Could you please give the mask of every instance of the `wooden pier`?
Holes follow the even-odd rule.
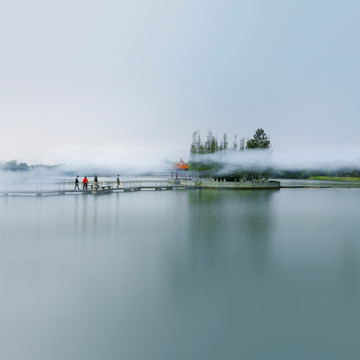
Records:
[[[222,182],[217,182],[210,180],[202,179],[196,183],[195,180],[175,180],[142,180],[122,181],[118,188],[116,182],[110,181],[102,181],[96,186],[91,181],[86,188],[82,188],[81,182],[79,185],[80,189],[74,189],[74,182],[43,183],[35,184],[9,184],[0,186],[0,196],[35,196],[39,197],[43,196],[62,195],[101,195],[124,192],[147,191],[181,190],[202,189],[213,189],[220,190],[224,189],[233,190],[259,190],[290,189],[305,189],[348,188],[360,188],[360,183],[318,184],[287,184],[281,185],[280,182],[272,181],[259,183],[245,182],[240,183]]]
[[[74,182],[45,183],[39,184],[12,184],[0,189],[0,196],[36,196],[69,195],[102,195],[121,192],[130,192],[146,190],[153,190],[157,191],[168,190],[185,190],[198,188],[196,187],[194,182],[193,185],[172,184],[167,180],[136,180],[132,181],[121,181],[119,188],[116,183],[117,182],[107,181],[99,182],[98,186],[95,186],[93,182],[88,183],[87,188],[83,188],[83,184],[79,183],[80,189],[74,189]]]

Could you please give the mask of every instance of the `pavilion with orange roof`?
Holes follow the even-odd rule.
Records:
[[[178,162],[174,165],[175,169],[182,170],[187,170],[189,169],[189,165],[186,164],[182,159],[182,157],[179,162]]]
[[[176,171],[176,179],[178,179],[178,173],[183,173],[186,179],[186,172],[189,168],[189,165],[184,162],[181,157],[180,161],[175,164],[174,167]],[[172,173],[172,177],[173,179],[173,175]]]

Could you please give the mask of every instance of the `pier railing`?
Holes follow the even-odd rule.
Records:
[[[164,187],[170,186],[168,180],[128,180],[126,181],[120,181],[119,187],[115,181],[99,181],[97,187],[98,188],[102,189],[125,190],[140,189]],[[65,191],[69,190],[73,190],[75,185],[74,182],[64,182]],[[95,189],[95,185],[93,181],[90,181],[87,186],[88,189]],[[78,183],[81,190],[83,187],[83,183]]]
[[[93,181],[89,181],[85,189],[83,182],[79,182],[79,189],[75,189],[75,185],[74,181],[67,181],[48,183],[8,183],[0,185],[0,194],[5,195],[14,195],[18,194],[21,195],[61,193],[84,191],[85,190],[97,190],[129,191],[147,189],[157,189],[173,187],[173,186],[169,184],[168,180],[131,180],[127,181],[121,181],[118,187],[116,181],[99,181],[96,186]]]
[[[6,195],[17,194],[22,194],[26,195],[26,194],[49,193],[58,193],[64,190],[64,184],[58,182],[56,183],[6,183],[0,185],[0,194]]]

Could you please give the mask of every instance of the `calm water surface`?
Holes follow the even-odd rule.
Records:
[[[0,358],[9,360],[78,359],[230,359],[319,360],[358,359],[360,352],[360,189],[283,189],[278,191],[154,191],[113,194],[100,196],[0,197]]]

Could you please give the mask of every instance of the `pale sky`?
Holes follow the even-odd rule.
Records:
[[[360,153],[359,144],[360,47],[358,37],[360,33],[360,1],[304,0],[236,0],[185,0],[77,1],[13,0],[0,5],[0,160],[16,159],[33,163],[57,163],[95,159],[128,160],[188,158],[192,132],[199,129],[205,138],[208,128],[220,136],[226,131],[232,141],[233,135],[249,137],[261,126],[270,136],[275,152],[311,153],[319,148],[340,152],[344,149]]]

